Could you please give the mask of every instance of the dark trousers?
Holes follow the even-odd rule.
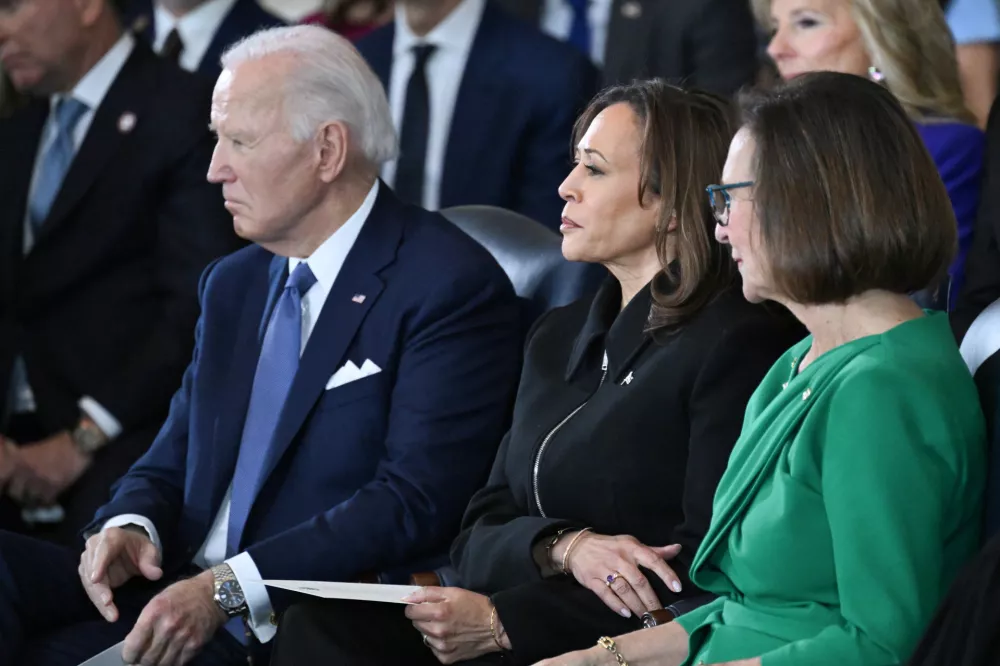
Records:
[[[431,650],[423,644],[421,635],[405,616],[403,607],[396,604],[315,599],[302,602],[291,607],[282,617],[272,653],[271,666],[298,666],[318,664],[327,664],[339,666],[441,666]],[[500,653],[495,653],[460,663],[478,666],[506,663]]]
[[[112,624],[102,618],[83,590],[77,570],[80,552],[14,533],[0,531],[0,664],[23,666],[75,666],[121,641],[127,636],[147,602],[168,584],[163,582],[133,581],[115,591],[115,602],[119,610],[119,620]],[[247,650],[224,630],[220,631],[191,665],[196,666],[246,666]]]
[[[110,499],[110,488],[149,447],[159,429],[154,427],[127,432],[103,449],[96,453],[92,464],[76,483],[60,496],[58,502],[65,512],[65,518],[57,523],[42,523],[26,524],[21,517],[21,507],[5,496],[0,496],[0,529],[23,533],[70,547],[79,547],[81,543],[79,533],[93,518],[96,511]],[[15,415],[10,420],[5,435],[19,444],[33,443],[51,436],[32,415]]]

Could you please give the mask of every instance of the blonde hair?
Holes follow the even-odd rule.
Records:
[[[852,15],[862,36],[863,44],[875,67],[883,74],[885,84],[913,120],[926,120],[935,118],[952,119],[975,124],[975,118],[966,106],[961,87],[953,39],[939,2],[935,0],[841,0],[850,2]],[[771,27],[771,0],[752,0],[754,14],[762,26]]]

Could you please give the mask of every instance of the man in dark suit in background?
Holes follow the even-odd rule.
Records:
[[[68,542],[108,497],[108,487],[148,448],[189,358],[198,309],[196,288],[199,274],[212,259],[239,247],[217,186],[204,182],[213,144],[204,119],[210,105],[211,85],[162,61],[124,30],[109,0],[24,0],[0,6],[0,58],[15,87],[31,100],[0,123],[0,431],[6,438],[0,451],[0,488],[26,508],[27,517],[51,524],[65,514],[53,536]],[[0,500],[0,526],[22,529],[22,510]]]
[[[995,101],[990,112],[987,134],[987,146],[984,165],[984,174],[977,220],[973,241],[966,263],[965,282],[951,319],[957,338],[961,341],[966,332],[980,312],[1000,297],[1000,216],[1000,202],[996,199],[1000,190],[1000,101]]]
[[[214,81],[221,71],[220,58],[224,50],[239,40],[261,29],[284,25],[284,21],[263,9],[256,0],[129,0],[127,7],[126,24],[149,43],[157,53],[188,71],[194,71],[210,77]]]
[[[227,54],[213,100],[212,121],[219,137],[208,177],[221,184],[238,234],[256,243],[209,266],[199,286],[202,306],[193,359],[153,448],[124,476],[111,502],[98,511],[81,561],[79,552],[0,531],[0,663],[70,666],[125,638],[124,663],[171,664],[197,656],[202,666],[238,666],[274,636],[274,618],[290,600],[258,581],[272,579],[405,581],[413,571],[443,564],[468,500],[486,478],[503,433],[516,386],[521,346],[517,299],[506,275],[483,248],[439,215],[403,204],[377,178],[379,165],[395,153],[395,137],[381,84],[347,40],[319,26],[269,30]]]
[[[658,76],[678,85],[693,86],[729,96],[745,85],[753,83],[757,69],[757,40],[748,0],[498,0],[506,9],[555,37],[569,42],[588,55],[602,70],[602,85],[607,85]]]
[[[486,0],[399,0],[394,21],[360,40],[357,45],[386,87],[395,125],[400,134],[400,158],[383,169],[382,176],[403,200],[434,210],[464,204],[494,205],[516,211],[558,230],[563,203],[556,190],[569,171],[569,147],[574,119],[596,89],[596,70],[582,54],[512,17]]]

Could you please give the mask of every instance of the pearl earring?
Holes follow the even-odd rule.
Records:
[[[877,83],[883,83],[885,78],[882,72],[875,66],[871,66],[868,70],[868,75],[871,80]]]

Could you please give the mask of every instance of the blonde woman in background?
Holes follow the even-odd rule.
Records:
[[[958,224],[958,253],[948,272],[949,284],[919,300],[926,306],[949,310],[963,283],[965,259],[972,240],[975,216],[979,201],[985,139],[964,100],[951,34],[939,3],[926,0],[752,0],[757,20],[771,31],[768,51],[784,81],[811,71],[834,71],[869,77],[882,82],[899,101],[919,131],[946,186]]]

